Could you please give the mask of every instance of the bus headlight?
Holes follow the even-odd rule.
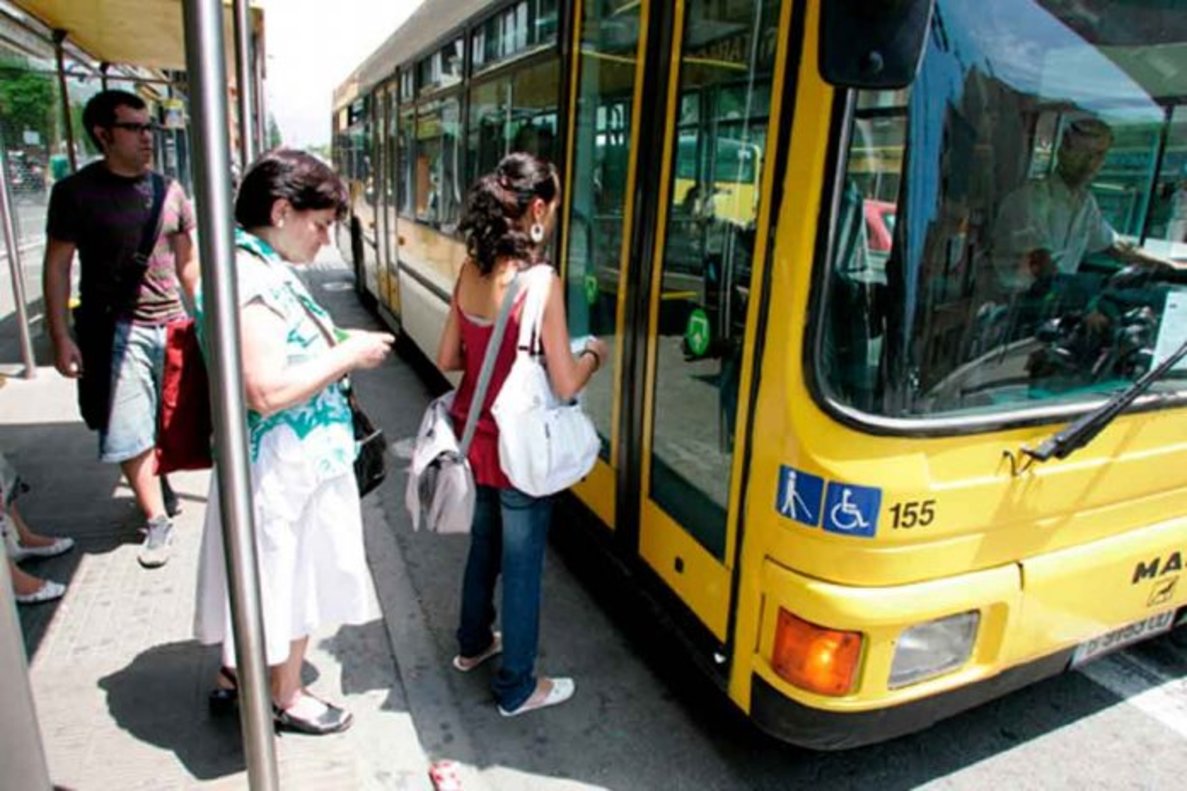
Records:
[[[937,676],[957,668],[964,664],[970,656],[979,625],[980,613],[975,610],[909,627],[901,634],[896,645],[888,685],[892,690]]]

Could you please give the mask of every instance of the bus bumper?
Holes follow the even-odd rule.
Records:
[[[1043,679],[1063,672],[1069,666],[1072,648],[1009,669],[997,675],[939,694],[880,709],[848,712],[822,710],[801,703],[788,697],[756,673],[752,678],[750,712],[755,724],[773,736],[799,746],[820,750],[844,750],[890,739],[927,728],[941,720]]]

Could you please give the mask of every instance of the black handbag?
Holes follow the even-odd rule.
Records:
[[[386,441],[383,431],[377,428],[363,411],[353,390],[349,389],[346,394],[351,411],[354,437],[359,449],[354,464],[354,471],[359,491],[360,498],[366,495],[381,484],[386,476],[386,463],[385,459]]]

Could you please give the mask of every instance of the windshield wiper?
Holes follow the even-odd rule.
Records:
[[[1023,447],[1021,451],[1033,461],[1044,462],[1053,457],[1061,460],[1088,444],[1094,438],[1155,382],[1163,377],[1182,359],[1187,356],[1187,340],[1161,363],[1136,380],[1126,389],[1118,393],[1098,408],[1080,418],[1061,431],[1045,440],[1036,448]]]

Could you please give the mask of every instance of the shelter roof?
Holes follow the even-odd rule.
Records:
[[[51,29],[66,31],[69,40],[98,61],[157,69],[186,70],[182,0],[10,0],[13,4],[34,17]],[[224,18],[224,36],[228,53],[228,63],[233,63],[234,44],[232,15],[229,2],[223,1],[227,8]],[[263,31],[263,9],[254,6],[251,10],[253,28],[258,35]]]

